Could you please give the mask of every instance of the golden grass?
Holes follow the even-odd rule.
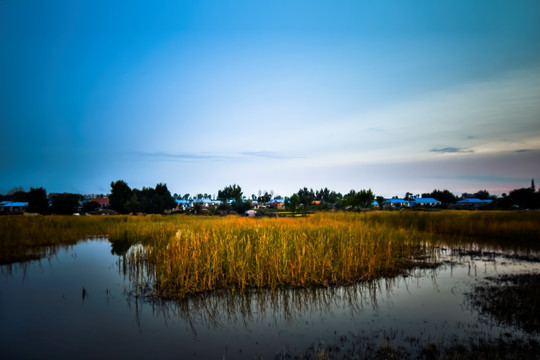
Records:
[[[365,222],[357,221],[355,216],[345,215],[340,216],[316,215],[308,218],[296,219],[255,219],[230,217],[201,221],[195,229],[188,224],[181,226],[168,242],[159,244],[151,243],[137,260],[144,261],[150,270],[157,295],[167,297],[182,297],[188,294],[226,288],[275,288],[279,286],[313,286],[351,283],[381,276],[395,274],[412,265],[413,258],[421,244],[420,238],[409,235],[405,241],[403,229],[384,228],[380,225],[368,226]]]
[[[318,213],[308,217],[297,218],[257,219],[236,217],[154,216],[141,217],[119,216],[84,217],[63,216],[37,217],[9,216],[0,217],[0,263],[8,263],[41,256],[53,245],[72,244],[92,236],[107,236],[111,242],[122,241],[140,244],[125,260],[135,282],[151,284],[152,295],[168,298],[182,298],[188,295],[221,289],[275,288],[284,286],[305,287],[352,283],[384,276],[392,276],[418,265],[420,259],[428,259],[434,248],[442,243],[455,246],[481,241],[495,240],[523,247],[537,247],[540,234],[540,212],[484,212],[446,211],[432,212]]]

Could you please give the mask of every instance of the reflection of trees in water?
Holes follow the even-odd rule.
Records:
[[[111,245],[111,253],[112,255],[125,256],[130,248],[132,244],[133,243],[127,240],[114,240],[110,239]]]

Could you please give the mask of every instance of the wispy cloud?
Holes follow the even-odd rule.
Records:
[[[532,149],[520,149],[518,150],[513,151],[516,153],[524,153],[536,151]]]
[[[508,183],[521,184],[519,183],[526,184],[531,180],[527,177],[514,177],[508,176],[486,175],[482,175],[466,174],[452,177],[453,179],[466,180],[471,180],[480,184],[490,183],[497,182]]]
[[[248,152],[240,152],[239,155],[242,155],[247,157],[258,158],[282,159],[299,158],[299,156],[288,154],[281,153],[277,152],[267,151],[258,151],[252,152],[246,151]]]
[[[178,153],[156,152],[132,152],[129,154],[138,159],[145,159],[161,161],[176,161],[183,162],[207,160],[212,161],[227,161],[247,159],[283,159],[298,158],[298,156],[276,152],[266,151],[244,151],[246,152],[223,153],[197,152],[199,153]]]
[[[454,147],[446,147],[442,148],[434,148],[430,149],[430,152],[441,153],[472,153],[473,151],[474,150],[460,148]]]
[[[228,157],[221,155],[217,154],[205,153],[176,153],[154,152],[153,153],[147,152],[133,152],[129,154],[139,159],[165,160],[172,161],[181,161],[204,160],[218,160],[225,159]]]

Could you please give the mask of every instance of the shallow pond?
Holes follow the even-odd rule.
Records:
[[[362,356],[362,347],[391,345],[411,351],[426,344],[465,340],[474,337],[486,338],[539,339],[538,333],[526,333],[515,326],[500,324],[494,319],[481,315],[467,300],[466,294],[488,277],[503,274],[537,273],[540,269],[539,263],[507,256],[503,253],[453,255],[448,251],[441,251],[442,264],[434,269],[418,269],[406,276],[370,282],[357,286],[253,292],[245,294],[224,293],[197,297],[181,302],[161,302],[137,296],[123,259],[107,240],[93,239],[62,249],[48,259],[0,267],[0,359],[46,358],[63,359],[129,358],[134,359],[218,359],[290,358],[331,351],[338,357],[348,352]]]

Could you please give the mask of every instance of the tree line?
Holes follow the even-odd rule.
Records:
[[[241,213],[252,208],[255,201],[266,203],[273,199],[281,199],[286,209],[293,213],[305,213],[318,210],[340,209],[359,210],[371,207],[375,200],[380,207],[386,198],[374,194],[371,189],[351,190],[345,195],[327,188],[315,190],[304,187],[287,197],[275,196],[267,192],[258,196],[253,195],[249,198],[243,195],[242,188],[236,183],[225,187],[217,192],[217,199],[222,202],[215,210]],[[132,188],[123,180],[112,181],[109,197],[109,208],[121,214],[137,213],[160,214],[170,210],[176,207],[175,199],[193,200],[188,194],[172,196],[166,184],[159,183],[154,187]],[[45,214],[72,214],[80,211],[91,212],[99,208],[100,204],[85,200],[83,195],[74,193],[58,193],[48,194],[44,188],[32,188],[26,193],[22,188],[18,187],[13,189],[5,195],[0,195],[0,201],[28,202],[27,212]],[[408,192],[402,197],[406,200],[411,200],[416,197],[433,198],[441,202],[440,208],[447,208],[460,200],[468,198],[477,198],[483,200],[493,200],[488,208],[497,209],[540,209],[540,191],[537,191],[533,179],[530,187],[515,189],[499,197],[492,195],[486,190],[480,190],[474,193],[464,193],[459,197],[448,190],[440,190],[436,189],[431,192],[417,195]],[[195,199],[212,198],[207,194],[198,194]]]

